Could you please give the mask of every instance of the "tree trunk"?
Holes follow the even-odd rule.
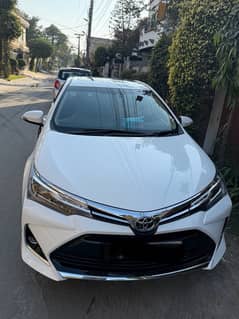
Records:
[[[9,78],[8,77],[10,74],[10,68],[9,64],[10,56],[9,48],[9,44],[8,40],[3,40],[3,73],[5,78]]]
[[[36,61],[35,72],[38,72],[39,70],[40,58],[37,58]]]
[[[232,123],[235,110],[235,105],[231,107],[228,107],[229,113],[225,128],[222,135],[222,140],[220,144],[219,151],[219,162],[221,166],[224,163],[225,159],[226,148],[230,131],[231,127],[232,127]]]
[[[0,39],[0,78],[3,74],[3,40]]]
[[[29,67],[30,71],[34,71],[35,65],[35,59],[33,56],[30,61]]]
[[[213,105],[206,134],[203,147],[207,154],[212,155],[214,151],[217,136],[220,124],[222,114],[225,102],[226,94],[226,90],[219,88],[221,89],[216,89]]]

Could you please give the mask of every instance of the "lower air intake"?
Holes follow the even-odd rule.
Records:
[[[61,272],[66,272],[76,274],[82,274],[96,276],[150,276],[179,271],[188,268],[203,264],[209,263],[215,249],[215,243],[208,236],[201,232],[197,231],[187,231],[175,233],[156,235],[149,237],[101,235],[86,235],[78,238],[68,243],[54,251],[51,255],[51,259],[57,270]]]

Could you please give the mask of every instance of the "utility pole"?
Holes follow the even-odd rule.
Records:
[[[92,25],[93,17],[94,1],[95,0],[90,0],[89,17],[88,22],[88,26],[87,43],[87,50],[86,55],[87,65],[90,66],[90,53],[91,39]]]
[[[81,32],[83,33],[75,33],[76,36],[78,40],[78,52],[77,57],[78,55],[78,61],[80,61],[80,43],[81,37],[85,35],[85,32]]]

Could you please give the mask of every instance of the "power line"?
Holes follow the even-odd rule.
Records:
[[[107,7],[108,1],[109,0],[103,0],[100,6],[99,5],[99,9],[94,11],[94,24],[97,24],[98,22],[98,21],[102,20],[102,14],[103,16],[105,15],[105,11]]]
[[[76,9],[78,13],[78,14],[75,20],[76,22],[82,19],[83,19],[82,16],[86,16],[87,14],[87,2],[86,0],[82,1],[83,0],[78,0],[78,4]],[[81,5],[83,2],[83,6],[81,8]]]
[[[63,29],[75,31],[73,32],[77,32],[77,28],[84,27],[88,24],[86,23],[84,23],[80,25],[70,27],[59,23],[55,21],[44,17],[45,18],[40,17],[39,16],[40,20],[44,20],[54,24],[54,25],[58,26]]]
[[[110,10],[111,12],[114,5],[114,0],[112,3],[112,0],[107,0],[106,4],[105,2],[105,7],[103,7],[104,17],[105,18],[101,19],[100,23],[98,26],[95,20],[94,22],[93,29],[95,30],[97,26],[98,31],[99,30],[101,30],[101,29],[104,25],[109,24],[110,16]]]

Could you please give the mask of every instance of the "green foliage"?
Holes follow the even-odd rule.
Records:
[[[232,200],[234,209],[235,208],[239,208],[239,174],[237,173],[229,167],[224,167],[221,171],[221,172],[223,176],[228,190]]]
[[[53,50],[51,56],[52,64],[53,64],[57,61],[60,67],[61,66],[67,66],[69,61],[71,57],[71,49],[68,44],[68,40],[67,36],[63,33],[62,33],[60,29],[54,25],[51,25],[44,30],[44,35],[49,42],[51,43]]]
[[[167,99],[169,94],[168,81],[168,67],[169,51],[169,47],[171,44],[171,36],[167,34],[164,33],[154,48],[150,64],[150,83],[155,90],[158,91],[161,96],[165,99]]]
[[[126,70],[122,72],[121,77],[123,79],[130,80],[134,81],[135,80],[141,81],[147,83],[151,82],[150,81],[149,78],[149,74],[145,72],[137,72],[134,70]]]
[[[0,10],[0,39],[10,41],[16,38],[17,38],[21,35],[21,31],[19,19],[11,11],[9,12],[5,10]]]
[[[175,31],[178,24],[180,22],[181,10],[185,4],[186,1],[189,1],[187,0],[169,0],[169,1],[166,13],[166,19],[163,21],[164,25],[164,29],[167,33],[169,32],[173,32]]]
[[[0,0],[0,70],[6,78],[9,76],[10,70],[10,43],[13,39],[17,38],[21,35],[21,31],[19,19],[17,17],[14,13],[16,1],[12,0]]]
[[[79,67],[77,68],[81,67],[81,59],[78,57],[77,56],[74,60],[74,67]]]
[[[47,40],[52,46],[51,58],[49,63],[48,68],[56,64],[56,63],[60,66],[67,66],[72,59],[71,48],[68,43],[68,37],[63,33],[61,31],[58,27],[53,24],[43,30],[39,25],[39,18],[35,17],[29,18],[28,19],[30,26],[27,32],[27,42],[31,49],[31,43],[36,40],[43,39]],[[31,62],[31,68],[33,67],[34,61]]]
[[[27,19],[29,23],[29,28],[27,30],[26,35],[27,43],[29,43],[33,40],[43,37],[43,35],[41,29],[38,25],[39,21],[39,18],[34,16],[32,17]]]
[[[230,100],[234,105],[239,94],[239,1],[234,1],[236,4],[232,7],[227,20],[220,31],[214,35],[214,42],[217,48],[217,53],[216,55],[218,60],[219,66],[218,72],[216,74],[214,81],[215,86],[225,88]]]
[[[44,30],[44,33],[47,39],[51,42],[52,46],[56,46],[57,47],[63,43],[67,42],[67,36],[60,31],[56,26],[52,24]]]
[[[50,57],[53,51],[52,45],[49,42],[49,41],[43,38],[38,38],[40,39],[33,40],[29,43],[30,51],[32,57],[35,58],[42,58],[44,59]]]
[[[124,33],[124,30],[132,30],[136,25],[140,17],[140,15],[144,7],[144,1],[140,0],[117,0],[115,7],[112,13],[111,18],[110,25],[114,32],[116,32],[115,31]]]
[[[139,41],[140,31],[145,24],[146,24],[146,20],[144,19],[140,20],[138,24],[134,28],[130,29],[126,29],[124,30],[124,34],[123,36],[122,31],[117,31],[117,29],[114,33],[115,37],[115,40],[113,44],[107,51],[108,55],[110,59],[114,58],[116,53],[120,53],[123,57],[131,55],[133,49],[137,48],[138,46]],[[124,37],[124,42],[123,40]]]
[[[0,8],[4,10],[8,10],[9,11],[14,9],[17,3],[17,0],[0,0]]]
[[[144,0],[117,0],[114,10],[113,10],[110,22],[110,27],[114,34],[115,39],[115,43],[112,48],[115,53],[119,53],[123,56],[131,55],[130,54],[133,48],[137,47],[139,38],[139,30],[144,20],[140,23],[139,20],[141,13],[144,7]]]
[[[95,52],[94,61],[95,61],[95,65],[98,66],[104,66],[105,62],[106,64],[108,54],[107,49],[104,47],[98,47]]]
[[[231,0],[192,0],[190,1],[186,0],[181,7],[180,12],[181,19],[178,28],[174,35],[170,50],[169,69],[170,67],[169,78],[169,83],[171,95],[171,103],[177,108],[178,112],[192,116],[195,122],[194,126],[198,133],[194,136],[201,142],[204,136],[214,96],[214,91],[212,83],[217,71],[218,67],[216,56],[216,49],[213,41],[215,33],[220,30],[227,20],[230,9]]]

